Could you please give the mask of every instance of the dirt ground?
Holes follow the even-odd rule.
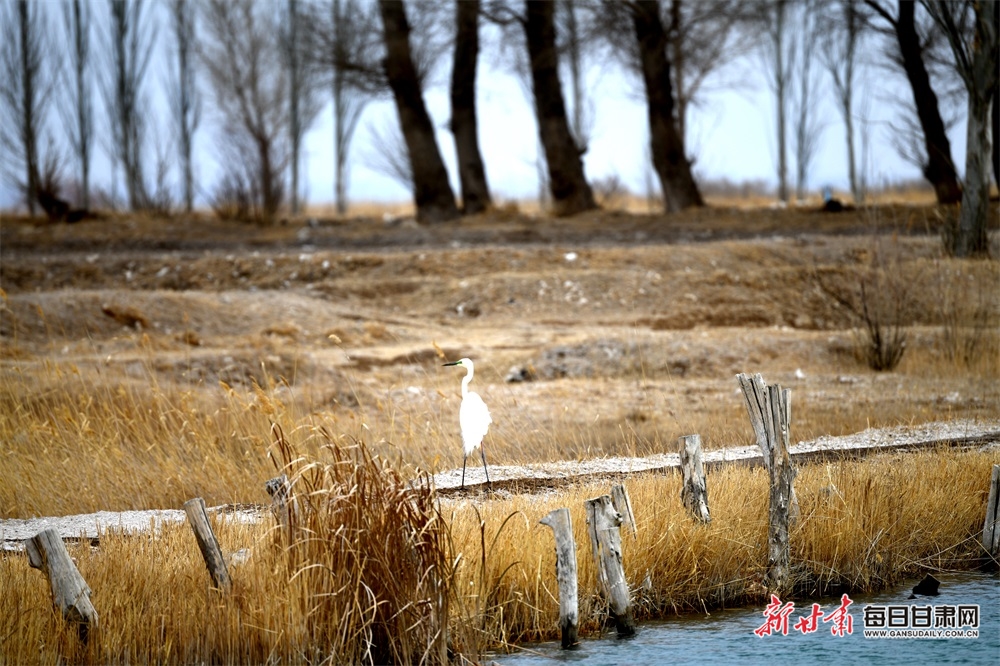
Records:
[[[280,377],[316,410],[349,412],[368,399],[394,402],[408,415],[444,412],[456,420],[460,372],[439,365],[467,355],[477,361],[475,386],[492,406],[497,430],[511,440],[524,429],[591,428],[596,434],[564,452],[567,457],[667,450],[679,435],[701,430],[709,448],[751,438],[733,375],[753,371],[793,389],[796,440],[844,434],[879,425],[1000,416],[996,360],[966,366],[949,360],[945,334],[965,303],[973,303],[973,330],[995,333],[1000,321],[1000,271],[996,261],[957,261],[942,256],[940,227],[947,214],[928,207],[889,206],[837,214],[798,210],[745,210],[717,207],[670,216],[601,212],[561,221],[499,212],[436,226],[419,226],[410,219],[300,219],[264,227],[200,218],[140,219],[121,216],[68,225],[39,225],[9,217],[0,222],[0,364],[24,369],[59,362],[99,366],[109,379],[166,383],[217,391],[220,380],[235,386]],[[906,326],[908,348],[898,371],[876,374],[857,358],[856,315],[863,282],[871,293],[891,296],[892,316]],[[513,445],[494,454],[508,463],[532,458],[531,451]]]

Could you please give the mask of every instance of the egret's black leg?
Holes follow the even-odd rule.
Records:
[[[485,451],[484,446],[481,442],[480,448],[481,454],[484,466],[484,470],[486,475],[487,484],[491,486],[491,483],[488,474],[488,470],[485,455]]]
[[[467,455],[465,455],[463,459],[463,465],[462,482],[461,487],[464,488],[465,471],[466,469]]]

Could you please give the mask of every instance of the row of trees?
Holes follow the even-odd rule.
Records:
[[[801,198],[823,123],[816,109],[821,88],[831,88],[846,130],[850,187],[859,202],[864,190],[858,153],[858,84],[863,44],[884,43],[883,65],[905,73],[917,119],[900,123],[898,144],[919,163],[942,203],[963,202],[957,254],[985,252],[991,133],[997,137],[998,4],[972,1],[814,0],[625,0],[460,0],[450,3],[386,0],[160,0],[64,0],[61,4],[6,0],[2,14],[0,100],[4,175],[19,187],[30,210],[64,211],[65,182],[76,184],[78,205],[90,206],[90,172],[97,136],[114,163],[130,209],[164,210],[171,204],[170,164],[179,164],[185,210],[192,210],[195,194],[195,137],[208,99],[218,120],[214,143],[222,172],[213,194],[218,203],[236,204],[238,213],[270,219],[286,204],[298,213],[303,139],[324,106],[332,103],[335,130],[332,151],[337,209],[345,212],[350,145],[366,103],[381,96],[394,100],[400,131],[385,133],[380,150],[388,168],[410,184],[420,220],[431,222],[482,211],[491,205],[486,169],[478,143],[476,84],[483,24],[492,24],[500,36],[498,54],[523,80],[533,102],[544,176],[555,213],[570,215],[596,207],[583,167],[593,101],[584,79],[589,62],[614,60],[633,75],[646,100],[650,157],[667,213],[703,204],[685,142],[688,119],[711,75],[736,59],[756,52],[774,96],[779,197],[790,199],[790,163],[794,160],[796,194]],[[433,73],[451,52],[450,127],[455,139],[462,208],[457,204],[423,97]],[[149,67],[160,25],[156,14],[169,16],[169,75],[165,82],[172,132],[151,125]],[[954,95],[959,80],[967,100],[968,142],[964,188],[953,163],[939,97]],[[94,97],[102,99],[106,121],[96,131]],[[52,127],[53,108],[65,131]],[[174,136],[175,155],[162,138]],[[993,170],[1000,170],[994,145]]]

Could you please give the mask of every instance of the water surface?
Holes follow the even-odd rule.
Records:
[[[846,610],[852,617],[853,633],[841,637],[831,635],[832,622],[820,623],[817,632],[805,634],[792,628],[799,618],[810,614],[813,602],[821,603],[822,613],[829,614],[841,605],[841,597],[797,601],[789,619],[787,636],[780,633],[759,637],[754,631],[765,623],[764,606],[714,612],[707,616],[700,614],[641,624],[635,637],[617,640],[612,632],[600,639],[586,639],[574,650],[561,650],[558,642],[525,645],[520,653],[495,657],[502,666],[535,666],[557,662],[581,666],[654,664],[658,663],[693,664],[737,663],[741,665],[798,663],[839,664],[1000,664],[1000,579],[995,575],[973,574],[941,574],[936,576],[941,582],[939,596],[908,600],[912,587],[919,581],[908,581],[898,589],[873,595],[850,595],[853,604]],[[979,604],[979,638],[912,638],[876,639],[864,637],[864,606],[934,606]]]

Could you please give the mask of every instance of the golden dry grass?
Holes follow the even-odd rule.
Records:
[[[103,534],[100,547],[71,546],[102,619],[102,628],[84,648],[51,609],[45,579],[16,554],[0,558],[0,662],[210,662],[233,663],[441,659],[442,630],[452,653],[474,658],[492,645],[555,636],[557,607],[551,535],[536,522],[553,508],[570,506],[580,552],[583,634],[599,631],[601,613],[583,520],[582,500],[608,492],[610,481],[571,486],[550,495],[444,500],[405,484],[417,471],[457,466],[458,375],[442,372],[438,355],[478,357],[476,386],[486,397],[496,421],[487,441],[491,464],[671,451],[676,436],[698,431],[708,447],[749,443],[752,436],[731,374],[754,370],[793,387],[795,440],[877,426],[1000,415],[1000,335],[997,330],[998,264],[941,259],[934,239],[893,236],[891,274],[910,287],[907,351],[895,373],[870,373],[858,359],[851,321],[815,297],[815,272],[851,288],[879,254],[872,240],[821,236],[811,241],[577,246],[593,230],[656,235],[662,220],[607,216],[545,223],[581,255],[568,266],[561,246],[536,247],[535,221],[510,213],[434,230],[397,229],[401,246],[426,233],[502,239],[493,247],[452,247],[439,238],[428,251],[364,245],[385,231],[341,220],[314,232],[330,244],[358,240],[366,250],[332,250],[303,258],[286,249],[299,227],[252,228],[228,222],[194,228],[183,221],[117,220],[76,228],[6,229],[0,311],[0,518],[177,506],[199,495],[209,504],[267,502],[262,481],[276,474],[272,423],[282,425],[313,508],[289,541],[270,522],[252,526],[215,521],[224,552],[252,548],[250,561],[231,570],[235,588],[228,599],[213,593],[189,529],[182,526],[143,536]],[[832,589],[873,590],[920,570],[972,566],[994,451],[942,451],[804,467],[796,483],[803,513],[791,538],[799,595]],[[676,476],[647,476],[627,480],[641,533],[624,539],[626,569],[641,619],[761,599],[766,549],[766,482],[762,472],[728,467],[709,475],[712,525],[696,526],[682,513]],[[512,385],[501,382],[506,369],[559,347],[590,353],[610,341],[626,353],[586,374]],[[783,213],[737,214],[715,208],[669,221],[693,230],[718,218],[722,233],[778,233],[790,219]],[[216,248],[171,262],[142,248],[173,235]],[[813,217],[790,211],[799,228],[855,233],[858,219]],[[906,228],[928,224],[929,211],[900,207],[883,213]],[[103,304],[147,319],[140,330],[100,311]],[[584,308],[557,289],[568,282],[586,289],[592,307]],[[225,257],[236,233],[264,253]],[[479,297],[482,315],[463,319],[454,306]],[[121,242],[123,250],[90,262],[86,256]],[[62,242],[77,252],[34,255]],[[538,293],[540,278],[550,283],[545,302]],[[420,629],[398,639],[400,623]],[[790,325],[805,311],[812,323]]]
[[[216,521],[224,552],[252,548],[251,561],[233,569],[234,592],[227,600],[208,590],[208,578],[188,529],[168,526],[159,536],[103,535],[100,548],[72,547],[103,622],[91,643],[83,647],[50,607],[45,579],[17,555],[0,560],[5,585],[0,610],[0,660],[49,662],[202,661],[238,663],[274,661],[413,660],[417,654],[440,660],[442,627],[448,627],[449,650],[472,657],[512,642],[554,637],[557,611],[553,550],[548,531],[536,522],[553,508],[570,506],[579,550],[583,635],[600,630],[602,609],[586,539],[582,500],[607,492],[610,482],[581,484],[550,495],[441,502],[439,510],[431,494],[404,484],[416,461],[447,455],[453,444],[445,410],[434,415],[409,412],[388,395],[359,404],[352,417],[329,418],[303,409],[287,386],[263,376],[266,388],[235,389],[222,384],[215,397],[158,383],[151,366],[128,382],[111,381],[97,368],[51,363],[32,375],[7,365],[0,390],[0,438],[6,443],[0,497],[7,515],[62,514],[101,509],[176,507],[194,495],[211,503],[265,501],[261,481],[275,474],[275,460],[295,460],[288,472],[305,478],[298,491],[317,509],[306,515],[297,537],[288,543],[269,521],[255,527]],[[800,595],[832,588],[872,590],[922,569],[969,567],[975,559],[990,466],[1000,461],[997,451],[987,453],[943,451],[805,467],[796,482],[803,513],[791,539]],[[682,513],[677,476],[645,476],[628,481],[639,527],[639,539],[624,538],[627,577],[636,594],[639,619],[760,600],[766,555],[766,480],[762,471],[728,467],[709,476],[713,524],[697,526]],[[540,432],[526,415],[506,424],[508,437],[541,447],[547,441],[552,456],[568,446],[584,447],[592,435],[571,421]],[[273,445],[272,423],[283,423],[296,452],[283,455]],[[390,457],[373,461],[362,441]],[[436,379],[443,395],[453,383],[450,377]],[[828,425],[843,424],[844,413],[831,413]],[[398,630],[401,620],[424,633]]]
[[[551,533],[537,521],[555,507],[570,506],[578,549],[582,636],[602,631],[604,607],[598,597],[584,521],[582,500],[608,492],[610,482],[584,484],[556,494],[438,503],[426,486],[410,487],[385,464],[366,455],[362,447],[333,445],[314,458],[292,454],[299,475],[300,521],[291,541],[271,520],[251,526],[216,519],[215,526],[223,550],[252,549],[248,562],[229,568],[234,588],[228,597],[214,591],[187,526],[168,526],[158,535],[103,534],[98,550],[86,544],[69,547],[90,587],[102,625],[83,646],[50,605],[46,580],[19,555],[0,559],[4,584],[0,607],[0,660],[7,662],[202,662],[225,663],[382,661],[443,663],[449,651],[472,658],[515,641],[554,638],[558,611]],[[796,483],[802,511],[791,538],[799,597],[831,590],[868,591],[920,572],[968,568],[975,562],[991,465],[1000,463],[1000,453],[944,450],[803,467]],[[713,522],[706,527],[690,520],[680,505],[678,475],[649,475],[628,481],[639,537],[623,536],[625,574],[635,594],[638,620],[762,600],[766,545],[766,479],[763,471],[730,466],[708,476]],[[329,443],[324,433],[299,434],[288,439],[320,438]]]

